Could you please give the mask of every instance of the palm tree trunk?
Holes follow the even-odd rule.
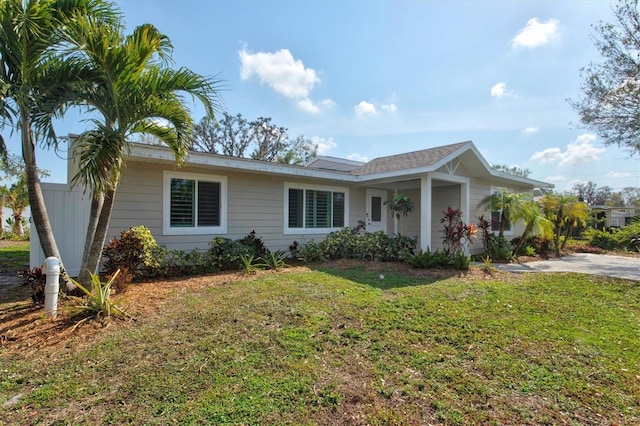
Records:
[[[45,257],[55,256],[62,265],[62,260],[56,243],[48,216],[39,179],[35,156],[34,136],[31,127],[30,115],[23,108],[20,113],[21,117],[21,128],[22,150],[26,168],[26,179],[31,210],[31,214],[41,246]]]
[[[14,213],[13,218],[14,222],[13,223],[13,228],[12,230],[14,234],[18,236],[23,236],[24,232],[22,224],[22,216],[21,214],[15,215]]]
[[[573,226],[570,224],[568,224],[565,233],[565,237],[563,241],[561,246],[561,250],[565,250],[566,245],[573,231]]]
[[[87,229],[82,261],[78,279],[79,282],[83,284],[87,284],[91,282],[90,273],[95,274],[99,260],[96,262],[90,255],[98,224],[104,203],[104,192],[97,193],[94,191],[92,199],[89,223]],[[88,268],[90,263],[95,263],[96,267],[92,269]]]
[[[113,187],[108,190],[104,197],[104,201],[100,213],[94,236],[90,247],[86,270],[91,271],[97,271],[99,263],[101,259],[103,249],[108,229],[117,187],[117,182]]]

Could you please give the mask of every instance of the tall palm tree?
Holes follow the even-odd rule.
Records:
[[[79,166],[79,173],[73,179],[91,189],[93,194],[90,219],[85,245],[85,254],[78,280],[82,282],[97,270],[123,165],[127,155],[131,136],[139,133],[153,136],[168,146],[173,153],[178,165],[184,164],[191,144],[194,124],[184,98],[184,93],[202,102],[208,117],[213,118],[215,110],[220,108],[219,97],[215,80],[201,76],[186,68],[172,69],[167,66],[172,48],[168,38],[151,25],[147,24],[137,27],[131,35],[124,36],[121,27],[117,28],[87,20],[79,32],[75,34],[74,44],[83,46],[82,50],[76,52],[70,57],[92,68],[97,78],[92,80],[93,84],[87,85],[81,101],[99,114],[102,118],[93,120],[95,128],[79,135],[76,146],[76,160]]]
[[[22,155],[25,163],[26,181],[32,217],[45,256],[60,256],[50,225],[39,181],[35,150],[36,143],[42,143],[49,147],[57,142],[52,125],[52,118],[61,114],[74,95],[73,86],[81,77],[74,63],[56,60],[60,47],[66,43],[65,30],[73,27],[80,16],[91,16],[97,20],[116,22],[119,18],[111,4],[102,0],[1,0],[0,8],[0,128],[8,125],[21,134]],[[7,153],[4,141],[0,136],[0,153]]]

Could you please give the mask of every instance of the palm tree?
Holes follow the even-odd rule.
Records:
[[[515,254],[519,253],[527,239],[531,236],[539,235],[548,236],[552,235],[553,231],[553,225],[545,216],[536,202],[535,202],[530,198],[516,204],[514,209],[511,214],[511,218],[514,224],[521,220],[524,222],[525,228],[514,251]]]
[[[499,226],[499,236],[503,237],[507,223],[511,223],[511,213],[514,208],[517,209],[516,205],[522,201],[522,197],[515,193],[502,189],[484,197],[480,202],[478,206],[480,208],[492,211],[500,211]],[[492,219],[492,229],[494,225]]]
[[[395,217],[400,221],[400,235],[404,234],[403,233],[403,226],[402,217],[407,217],[409,213],[413,212],[415,209],[415,205],[408,196],[401,194],[394,194],[393,198],[384,202],[385,205],[389,205],[390,210],[394,213]]]
[[[73,85],[82,75],[75,63],[56,60],[60,48],[66,43],[65,30],[73,27],[80,16],[92,16],[96,19],[112,22],[118,19],[110,3],[100,0],[2,0],[0,4],[0,119],[0,128],[8,125],[20,133],[23,157],[25,165],[29,202],[34,223],[45,256],[60,256],[51,228],[40,186],[35,151],[36,142],[49,146],[56,144],[56,139],[52,124],[52,118],[61,114],[74,96]],[[0,136],[0,153],[7,153],[4,141]]]
[[[76,33],[74,43],[83,46],[72,58],[95,70],[94,84],[87,85],[81,101],[102,116],[94,121],[95,128],[80,135],[76,143],[76,159],[80,169],[73,181],[81,183],[93,191],[90,221],[85,244],[85,253],[78,281],[85,282],[97,269],[109,224],[112,209],[123,165],[129,148],[128,141],[133,134],[146,134],[155,137],[168,146],[173,153],[178,165],[184,163],[191,144],[194,124],[184,100],[183,92],[202,102],[208,117],[213,118],[220,104],[215,80],[203,77],[186,68],[172,69],[167,66],[172,48],[168,38],[151,25],[138,26],[130,36],[123,36],[121,27],[116,28],[86,20],[80,31]]]
[[[554,224],[554,249],[556,254],[559,254],[562,249],[564,249],[566,242],[569,238],[574,227],[581,223],[586,224],[588,217],[588,205],[578,200],[577,196],[557,194],[552,194],[544,197],[539,201],[546,216]],[[561,246],[560,239],[565,233],[565,240]]]
[[[29,206],[29,202],[28,189],[26,183],[26,175],[22,175],[9,189],[4,195],[3,200],[7,208],[12,209],[13,227],[12,232],[16,235],[20,236],[24,234],[22,223],[24,210]]]

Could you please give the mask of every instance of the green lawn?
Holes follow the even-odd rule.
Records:
[[[11,272],[20,270],[29,263],[29,251],[30,243],[27,241],[17,241],[13,242],[4,242],[2,246],[0,246],[0,271],[11,271]]]
[[[417,425],[422,424],[477,425],[567,424],[571,425],[640,424],[640,284],[573,274],[519,276],[500,282],[495,280],[423,279],[402,276],[389,271],[367,271],[365,267],[268,274],[246,282],[227,283],[175,295],[158,314],[139,319],[134,326],[112,328],[95,344],[81,350],[69,345],[55,354],[39,356],[0,352],[0,424],[168,424]],[[2,409],[6,400],[23,393],[17,404]]]

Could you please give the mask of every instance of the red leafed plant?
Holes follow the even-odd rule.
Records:
[[[449,206],[445,212],[444,210],[444,215],[440,222],[444,225],[442,241],[443,241],[444,250],[447,255],[451,255],[463,251],[464,245],[468,243],[471,244],[476,230],[473,224],[465,224],[462,220],[462,211],[459,209],[453,209]]]

